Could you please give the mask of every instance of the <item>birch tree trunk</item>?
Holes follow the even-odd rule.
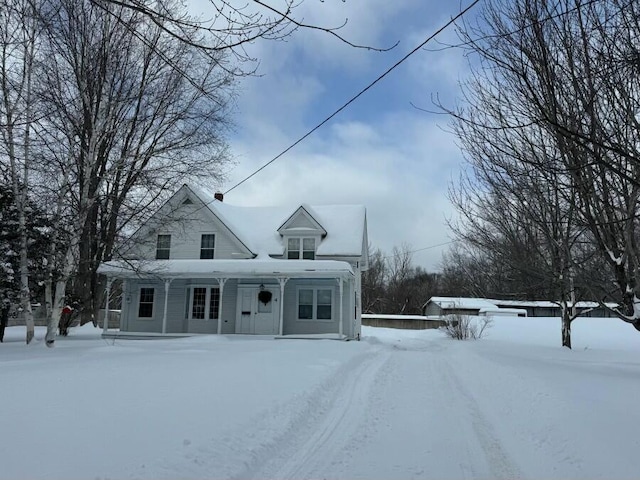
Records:
[[[12,187],[18,212],[18,233],[20,240],[19,265],[20,277],[20,307],[26,327],[26,343],[29,344],[33,340],[35,330],[30,296],[29,279],[28,250],[28,234],[26,226],[26,214],[25,210],[27,190],[27,178],[28,165],[25,157],[24,161],[24,169],[23,178],[20,178],[18,163],[16,156],[16,141],[12,124],[8,122],[7,130],[8,146],[11,171]],[[25,141],[28,142],[28,136],[25,134]],[[25,144],[25,152],[28,152],[27,148]],[[9,120],[13,117],[7,116]]]
[[[45,338],[46,345],[53,348],[59,325],[61,314],[65,302],[67,283],[77,268],[78,248],[80,237],[79,230],[76,229],[72,234],[63,259],[61,272],[55,284],[55,290],[54,290],[51,314],[48,318],[47,331]],[[82,222],[82,216],[79,217],[78,223]]]
[[[2,139],[9,162],[9,171],[11,184],[18,215],[20,295],[20,306],[26,327],[26,344],[30,343],[34,336],[34,325],[29,284],[29,264],[28,259],[29,233],[27,229],[26,208],[28,203],[29,173],[31,158],[31,129],[34,122],[33,115],[32,79],[34,65],[35,43],[35,26],[34,3],[16,1],[5,4],[0,20],[3,24],[0,70],[0,86],[2,94]]]
[[[66,287],[67,281],[63,279],[56,281],[52,310],[49,319],[48,317],[47,332],[45,338],[46,345],[50,348],[54,346],[61,315],[62,308],[64,307],[64,303],[66,292]]]
[[[28,197],[30,159],[30,135],[32,119],[32,79],[35,41],[35,33],[32,26],[28,31],[25,64],[25,89],[25,123],[23,141],[23,150],[24,154],[23,161],[22,186],[16,198],[19,206],[20,256],[20,296],[26,327],[27,325],[26,344],[30,343],[34,336],[34,322],[31,304],[31,294],[29,284],[29,269],[28,250],[29,242],[26,218],[26,209]],[[18,186],[16,177],[14,177],[14,193]]]
[[[19,199],[17,203],[20,205],[19,216],[20,246],[20,302],[26,327],[26,343],[29,344],[32,340],[34,336],[35,330],[33,314],[31,306],[31,297],[29,283],[28,248],[28,233],[26,227],[26,220],[24,211],[26,192],[26,187],[23,186],[21,194],[23,198]],[[14,183],[14,189],[16,189],[15,181]]]

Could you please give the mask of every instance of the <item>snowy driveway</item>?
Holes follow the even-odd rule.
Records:
[[[284,435],[284,442],[256,451],[253,462],[235,478],[335,478],[368,479],[410,478],[431,479],[596,478],[637,479],[640,466],[638,457],[640,416],[634,406],[640,395],[640,351],[632,346],[630,351],[567,351],[556,347],[548,348],[485,340],[478,342],[454,342],[435,332],[415,332],[368,329],[370,349],[352,362],[339,383],[309,403],[307,421],[297,425]],[[315,402],[331,404],[320,419],[313,415]]]
[[[523,476],[506,451],[488,419],[464,385],[453,364],[449,342],[409,339],[395,339],[391,344],[379,344],[375,350],[358,358],[358,364],[344,377],[338,390],[325,392],[331,405],[323,418],[313,420],[291,432],[278,455],[258,455],[258,464],[242,472],[237,478],[364,478],[435,478],[439,479],[480,478],[515,478]]]
[[[344,478],[356,479],[567,478],[638,479],[640,414],[636,407],[640,392],[640,340],[621,323],[576,323],[576,349],[570,352],[557,347],[557,323],[517,324],[502,318],[491,331],[490,338],[475,342],[453,342],[436,331],[406,331],[366,328],[363,342],[272,340],[242,337],[204,337],[179,340],[103,342],[91,329],[80,331],[52,350],[10,342],[0,346],[0,384],[3,407],[0,411],[0,479],[119,478],[254,479]]]

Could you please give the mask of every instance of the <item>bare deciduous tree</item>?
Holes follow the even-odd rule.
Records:
[[[47,337],[49,346],[54,342],[61,311],[68,297],[67,286],[73,281],[71,293],[84,313],[84,320],[95,319],[102,293],[96,272],[100,261],[111,259],[119,231],[146,214],[152,204],[188,177],[203,176],[215,180],[226,157],[225,133],[233,77],[221,66],[226,60],[222,53],[216,53],[216,63],[205,63],[197,50],[169,35],[146,16],[126,8],[110,5],[99,7],[88,1],[58,0],[55,9],[46,20],[43,42],[48,61],[40,63],[41,79],[40,99],[49,112],[41,133],[47,147],[48,168],[41,177],[43,192],[52,187],[48,193],[59,228],[51,264],[59,267]],[[184,28],[182,34],[197,40],[197,34]],[[134,32],[145,32],[143,40]]]
[[[639,289],[640,257],[637,241],[640,165],[638,153],[639,125],[636,116],[640,99],[636,38],[640,32],[640,11],[637,3],[614,0],[597,2],[578,0],[495,0],[487,3],[478,23],[464,26],[462,36],[474,59],[472,79],[463,87],[465,97],[460,109],[450,112],[474,169],[473,185],[463,193],[480,201],[473,206],[475,213],[493,210],[496,214],[468,224],[486,223],[500,232],[497,236],[529,252],[539,251],[535,265],[550,273],[543,281],[551,286],[566,307],[576,300],[578,267],[584,265],[594,246],[599,250],[601,260],[608,265],[612,284],[617,286],[613,297],[622,304],[616,315],[640,329]],[[564,320],[563,343],[570,346],[569,327],[573,314],[567,310]],[[489,196],[504,191],[509,193],[505,202]],[[536,236],[529,235],[533,224]],[[535,249],[542,242],[544,249]]]
[[[463,177],[459,185],[452,187],[451,199],[460,212],[460,220],[451,226],[459,238],[485,252],[491,260],[487,275],[500,279],[497,269],[509,272],[509,282],[490,292],[484,292],[484,296],[509,296],[532,299],[550,299],[559,303],[563,312],[562,344],[570,348],[570,324],[577,315],[576,303],[586,292],[584,286],[576,284],[579,271],[591,258],[593,249],[585,246],[585,228],[579,225],[575,191],[559,163],[560,152],[555,149],[544,132],[532,126],[512,132],[507,129],[487,129],[479,122],[469,122],[467,118],[459,116],[455,128],[462,144],[471,168],[467,177]],[[484,108],[483,102],[466,108],[476,120],[492,113],[490,107]],[[493,106],[497,103],[491,91],[483,90],[477,97]]]
[[[413,265],[411,248],[407,243],[393,248],[391,255],[385,256],[383,252],[377,249],[370,253],[369,270],[363,273],[362,281],[363,313],[406,314],[421,314],[423,306],[430,297],[441,293],[440,280],[440,274],[426,272],[421,268]]]
[[[297,30],[314,30],[334,37],[339,41],[351,47],[379,51],[383,51],[393,47],[381,48],[353,43],[339,32],[349,19],[338,25],[329,26],[305,22],[298,12],[304,1],[294,0],[281,0],[277,2],[258,0],[239,2],[232,0],[207,0],[200,3],[206,14],[201,18],[196,18],[171,8],[174,4],[172,0],[90,0],[95,5],[108,11],[109,4],[145,16],[165,33],[181,42],[204,52],[232,52],[235,58],[240,61],[253,60],[244,49],[246,45],[260,39],[265,40],[283,40]],[[198,37],[193,37],[192,32],[197,32]]]
[[[386,268],[383,253],[378,249],[373,249],[369,244],[369,268],[362,273],[362,313],[380,313],[384,311],[385,298],[386,276]]]

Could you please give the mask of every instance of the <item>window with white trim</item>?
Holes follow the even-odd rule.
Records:
[[[153,318],[153,311],[155,291],[154,287],[140,287],[139,299],[138,318]]]
[[[312,237],[290,237],[287,241],[287,259],[304,259],[315,260],[316,239]]]
[[[215,251],[215,234],[202,234],[201,239],[201,244],[200,259],[213,259]]]
[[[298,309],[298,320],[324,320],[328,321],[332,320],[333,289],[329,288],[315,287],[300,287],[298,291],[297,305]]]
[[[190,298],[188,319],[196,319],[207,320],[218,319],[219,313],[219,306],[220,302],[219,287],[198,286],[190,287]]]
[[[171,235],[165,234],[158,234],[157,238],[156,259],[170,259]]]

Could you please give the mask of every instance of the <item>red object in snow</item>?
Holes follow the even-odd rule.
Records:
[[[64,314],[71,314],[71,313],[73,309],[69,306],[68,305],[63,308],[61,313]]]

